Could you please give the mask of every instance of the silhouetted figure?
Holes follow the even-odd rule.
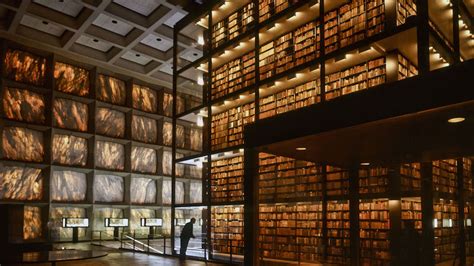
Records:
[[[419,233],[415,228],[415,222],[410,220],[408,221],[404,221],[404,228],[402,232],[401,239],[401,265],[408,266],[416,266],[421,265],[420,261],[421,253],[420,251],[421,247],[421,237]]]
[[[194,234],[193,233],[193,225],[196,221],[196,219],[195,218],[191,218],[191,221],[185,224],[185,225],[182,230],[180,238],[181,242],[180,251],[180,259],[185,259],[186,255],[186,252],[190,238],[195,238]]]

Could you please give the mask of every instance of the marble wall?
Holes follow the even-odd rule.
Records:
[[[62,218],[86,218],[87,216],[85,208],[69,207],[54,207],[50,209],[50,221],[51,225],[50,227],[51,237],[53,241],[66,240],[70,241],[72,238],[72,234],[73,228],[62,228]],[[86,228],[79,228],[79,237],[84,237],[86,234]]]
[[[172,172],[172,152],[167,150],[165,150],[163,151],[162,160],[162,171],[163,175],[171,176]]]
[[[41,207],[25,206],[24,209],[23,232],[23,239],[25,240],[29,240],[38,239],[43,237],[43,226],[41,218]]]
[[[39,200],[43,199],[43,182],[42,170],[34,168],[10,166],[6,166],[0,165],[0,199],[13,200]]]
[[[45,124],[45,100],[43,95],[26,90],[22,89],[12,88],[5,88],[3,96],[3,108],[4,114],[6,118],[21,121],[38,123]]]
[[[149,231],[149,228],[140,226],[140,218],[157,218],[156,214],[156,210],[148,209],[131,209],[131,216],[129,222],[129,229],[133,234],[134,230],[137,235],[148,235]]]
[[[153,174],[156,173],[157,163],[157,155],[156,150],[148,148],[133,146],[131,154],[131,165],[132,171],[137,172]]]
[[[5,54],[4,67],[4,72],[7,78],[12,80],[31,84],[35,85],[40,86],[44,85],[45,77],[46,59],[42,57],[34,55],[30,53],[18,50],[8,49]]]
[[[189,191],[190,199],[190,203],[202,203],[202,182],[197,182],[191,181],[190,184],[190,193]]]
[[[158,104],[157,92],[154,90],[145,86],[141,86],[136,84],[133,85],[132,94],[132,100],[133,98],[132,104],[133,108],[141,110],[147,112],[156,113]]]
[[[189,165],[189,168],[190,172],[189,176],[194,178],[198,178],[202,179],[203,173],[203,168],[201,167],[196,166],[192,165]]]
[[[190,131],[190,146],[189,148],[196,151],[200,151],[202,150],[203,138],[203,134],[202,129],[196,128],[191,128]]]
[[[125,105],[126,101],[126,83],[119,79],[112,77],[104,75],[99,75],[98,80],[98,86],[97,99],[102,101],[120,105]]]
[[[90,88],[89,76],[89,72],[85,69],[60,62],[56,62],[54,68],[55,89],[62,92],[74,94],[80,96],[88,96]]]
[[[172,145],[172,123],[170,122],[163,122],[163,131],[162,135],[163,139],[162,138],[163,145],[170,146]]]
[[[88,152],[87,139],[70,135],[64,135],[56,134],[53,136],[52,147],[52,159],[53,163],[63,164],[68,165],[85,166],[87,162],[87,156]]]
[[[42,132],[25,128],[15,127],[4,127],[2,132],[3,156],[8,159],[23,161],[42,162],[44,155],[43,136]]]
[[[185,148],[185,127],[181,125],[176,125],[176,146],[179,148]]]
[[[142,116],[133,115],[132,120],[132,125],[131,129],[132,133],[132,139],[143,142],[148,143],[156,143],[158,136],[157,121],[153,119]]]
[[[172,110],[173,102],[173,98],[172,94],[168,93],[165,92],[163,95],[163,115],[165,116],[172,117]]]
[[[88,127],[88,108],[87,104],[66,99],[56,98],[53,103],[53,126],[68,129],[80,131],[87,131]]]
[[[96,148],[95,161],[96,167],[117,170],[124,170],[125,166],[125,159],[124,155],[125,155],[124,145],[117,143],[102,141],[96,141]]]
[[[131,181],[130,191],[131,195],[131,202],[137,204],[152,203],[156,203],[157,189],[156,180],[148,178],[143,178],[132,178]]]
[[[97,108],[96,113],[95,123],[96,127],[96,133],[99,134],[108,136],[113,137],[123,138],[125,135],[125,114],[119,111],[107,108]]]
[[[172,203],[172,182],[171,180],[165,179],[162,183],[162,204],[167,205],[171,205]]]
[[[176,181],[175,184],[175,204],[184,204],[185,202],[185,186],[184,182],[178,181]]]
[[[177,163],[175,167],[176,175],[176,176],[181,177],[185,175],[185,165],[183,164]],[[178,153],[176,153],[176,159],[179,159],[184,157],[184,154]]]
[[[71,202],[83,201],[86,199],[87,187],[87,181],[86,174],[84,173],[72,171],[54,171],[50,182],[51,192],[51,200],[54,201],[73,201]]]
[[[94,202],[124,202],[124,181],[123,177],[119,176],[111,175],[96,175],[94,179]]]
[[[162,211],[163,226],[162,230],[162,234],[169,237],[170,235],[171,237],[171,208],[163,208]]]

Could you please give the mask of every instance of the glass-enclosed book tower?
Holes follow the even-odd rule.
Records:
[[[244,245],[244,208],[247,198],[244,192],[244,127],[249,124],[287,112],[328,101],[336,101],[340,97],[363,90],[376,90],[380,86],[419,75],[473,58],[472,35],[472,3],[468,1],[435,1],[347,0],[300,1],[296,0],[246,0],[242,1],[213,1],[203,13],[191,15],[179,23],[175,29],[174,86],[175,126],[173,134],[178,138],[182,121],[203,127],[202,152],[184,157],[179,145],[174,143],[176,173],[173,192],[184,191],[184,200],[175,197],[173,217],[202,219],[202,256],[212,259],[241,263],[245,254],[253,254],[254,261],[264,265],[279,262],[322,262],[369,265],[387,265],[400,259],[396,254],[400,244],[395,240],[410,220],[421,233],[426,222],[434,224],[432,257],[434,263],[448,262],[459,256],[456,251],[465,247],[464,255],[472,255],[471,226],[472,158],[450,158],[429,162],[411,162],[389,165],[363,165],[354,169],[344,169],[339,166],[305,161],[264,153],[258,155],[258,171],[245,184],[256,186],[256,217],[250,226],[257,234],[255,249],[247,251]],[[193,186],[194,179],[182,178],[178,171],[182,165],[202,168],[202,186]],[[432,180],[432,198],[422,200],[421,189],[422,179]],[[188,43],[197,49],[192,55],[183,52],[176,42]],[[201,99],[195,105],[183,104],[182,99],[188,95]],[[261,132],[261,139],[268,134],[285,134],[290,128],[280,132]],[[174,227],[174,235],[179,235],[179,224]]]

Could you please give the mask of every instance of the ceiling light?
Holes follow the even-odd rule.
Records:
[[[363,162],[359,164],[362,166],[368,166],[371,164],[368,162]]]
[[[238,152],[243,153],[244,151],[244,149],[242,148],[238,150],[240,151]]]
[[[93,39],[93,41],[97,43],[98,42],[100,41],[97,39]]]
[[[193,53],[193,56],[198,56],[198,53]]]
[[[197,80],[197,84],[201,86],[204,85],[204,80],[202,76],[198,76]]]
[[[459,123],[465,121],[465,118],[463,117],[455,117],[448,119],[448,122],[451,123]]]
[[[110,21],[114,24],[115,24],[119,23],[115,20]]]
[[[50,24],[46,21],[43,21],[41,22],[45,25],[46,25]]]
[[[140,57],[140,54],[135,54],[136,57]]]
[[[197,121],[196,123],[198,127],[203,127],[204,125],[203,117],[199,115],[197,117]]]
[[[299,151],[304,151],[308,149],[305,147],[297,147],[296,150]]]
[[[163,40],[160,38],[156,38],[156,41],[161,42]]]
[[[204,45],[205,44],[203,36],[199,35],[201,36],[198,36],[197,43],[200,45]]]

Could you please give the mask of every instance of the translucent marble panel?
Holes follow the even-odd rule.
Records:
[[[111,175],[96,175],[94,179],[94,201],[99,202],[124,202],[124,182],[123,177],[119,176]]]
[[[125,160],[124,155],[124,145],[116,143],[110,142],[100,141],[96,141],[96,154],[95,161],[96,167],[109,169],[122,170],[124,169]]]
[[[133,108],[141,110],[147,112],[156,113],[157,111],[157,93],[156,91],[145,86],[142,86],[134,84],[133,86],[132,93],[132,97],[133,101],[132,104]]]
[[[53,126],[63,128],[74,130],[83,131],[87,131],[88,125],[88,108],[87,104],[66,99],[56,98],[58,99],[54,99],[53,106]]]
[[[170,122],[163,122],[163,145],[171,146],[172,144],[172,123]]]
[[[64,135],[56,134],[53,136],[52,147],[52,159],[54,163],[69,165],[85,166],[87,162],[88,147],[87,146],[87,139],[79,137],[68,135]]]
[[[184,182],[178,181],[176,181],[175,184],[175,203],[178,204],[184,204],[185,202],[185,186]]]
[[[53,241],[64,240],[71,240],[72,236],[73,228],[62,228],[62,218],[83,218],[87,217],[86,214],[86,209],[82,208],[70,207],[57,207],[50,209],[50,221],[51,227],[50,225],[51,236]],[[84,237],[86,234],[86,228],[79,228],[79,237]]]
[[[13,80],[40,86],[44,84],[45,76],[45,69],[46,59],[42,57],[34,55],[30,53],[18,50],[8,49],[5,56],[4,71],[7,78]]]
[[[178,176],[180,177],[185,175],[185,165],[183,164],[177,163],[175,167],[176,172],[176,176]],[[184,154],[178,153],[176,153],[176,159],[180,159],[180,158],[184,157]]]
[[[172,112],[173,98],[172,94],[168,93],[165,92],[163,95],[163,115],[165,116],[172,117]]]
[[[44,155],[43,140],[43,136],[42,132],[25,128],[15,127],[5,127],[2,134],[3,156],[8,159],[25,161],[42,162]]]
[[[31,168],[27,168],[12,166],[0,166],[0,199],[17,200],[41,200],[43,197],[43,177],[41,173],[41,169]]]
[[[55,87],[56,90],[81,96],[88,96],[90,88],[89,73],[90,72],[85,69],[56,61],[54,69]]]
[[[198,167],[193,165],[189,165],[190,173],[190,177],[197,178],[202,178],[203,173],[203,169],[202,167]]]
[[[97,95],[97,99],[105,102],[109,102],[114,104],[125,105],[126,99],[126,86],[125,82],[119,79],[112,77],[103,75],[99,75],[98,80],[99,83]]]
[[[170,180],[163,180],[162,185],[162,204],[169,205],[172,203],[172,181]]]
[[[201,203],[202,201],[202,183],[200,182],[190,182],[190,193],[189,191],[190,197],[190,203]]]
[[[131,214],[129,226],[131,232],[135,231],[137,235],[138,234],[147,235],[149,231],[149,229],[145,227],[141,227],[140,224],[140,219],[143,218],[156,218],[156,211],[151,209],[131,209]]]
[[[111,109],[105,108],[97,108],[96,113],[95,126],[96,124],[96,133],[99,134],[106,135],[112,137],[116,137],[123,138],[125,135],[125,113]]]
[[[25,206],[24,209],[24,213],[23,234],[23,239],[26,240],[40,239],[43,235],[41,215],[41,207]]]
[[[203,137],[202,133],[202,129],[196,128],[191,128],[190,131],[190,149],[197,151],[201,151],[202,149]]]
[[[123,218],[124,216],[123,211],[122,209],[114,208],[98,208],[94,209],[94,217],[93,226],[94,230],[99,231],[105,231],[105,235],[103,232],[102,235],[102,239],[112,239],[113,234],[114,230],[113,228],[107,227],[104,226],[104,219],[107,218]],[[96,235],[97,239],[100,236]]]
[[[135,116],[135,114],[132,118],[132,137],[133,139],[141,142],[150,143],[156,143],[157,141],[158,133],[156,120],[149,118],[141,116]]]
[[[163,235],[170,236],[171,234],[171,208],[163,208],[162,213],[163,224],[162,233]]]
[[[172,152],[170,151],[165,150],[163,151],[162,164],[162,171],[163,175],[171,176],[172,174]]]
[[[148,148],[142,147],[132,147],[131,160],[131,165],[132,171],[144,173],[154,173],[156,172],[157,160],[156,150]]]
[[[156,180],[148,178],[132,178],[130,190],[132,203],[140,204],[149,203],[155,203],[157,194]]]
[[[27,90],[22,89],[10,88],[5,88],[3,98],[3,109],[5,117],[11,119],[20,121],[40,123],[45,123],[45,113],[44,115],[45,107],[44,96]]]
[[[179,95],[177,96],[176,105],[176,110],[177,114],[181,114],[181,113],[185,112],[185,100],[183,96]]]
[[[176,125],[176,144],[178,148],[185,148],[185,127],[181,125]]]
[[[87,181],[86,174],[84,173],[72,171],[54,171],[51,180],[51,200],[56,201],[82,201],[86,199],[87,187]]]

